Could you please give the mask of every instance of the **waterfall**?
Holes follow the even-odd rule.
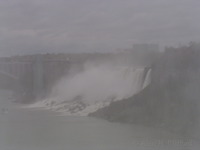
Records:
[[[40,101],[37,105],[42,105],[51,109],[62,112],[66,112],[67,114],[86,115],[110,104],[111,102],[126,99],[141,91],[150,83],[151,79],[151,69],[134,67],[114,66],[116,67],[104,66],[99,66],[97,67],[87,68],[87,69],[69,78],[65,78],[60,81],[54,88],[50,96],[45,100],[41,103]]]
[[[151,81],[151,74],[152,70],[150,69],[148,69],[147,73],[146,73],[142,87],[142,89],[143,89],[149,85]]]

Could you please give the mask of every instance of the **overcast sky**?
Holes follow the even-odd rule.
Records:
[[[162,45],[170,45],[186,43],[190,41],[200,41],[200,0],[0,0],[0,56],[8,55],[51,52],[63,52],[104,51],[127,48],[132,46],[135,43],[158,43]]]

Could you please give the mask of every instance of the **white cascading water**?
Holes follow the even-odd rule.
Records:
[[[130,97],[139,92],[149,84],[150,80],[151,70],[145,71],[145,68],[123,67],[122,66],[118,67],[99,66],[97,67],[90,67],[79,73],[73,76],[64,78],[55,86],[48,98],[31,106],[34,107],[44,107],[56,111],[65,113],[67,115],[86,115],[108,105],[113,101],[117,101],[125,99]]]
[[[149,85],[151,81],[151,74],[152,70],[150,69],[148,69],[147,74],[145,76],[144,81],[142,86],[142,90],[143,89]]]

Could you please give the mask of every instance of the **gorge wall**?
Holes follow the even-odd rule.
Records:
[[[165,52],[161,58],[157,62],[153,63],[152,67],[151,76],[151,83],[144,90],[137,94],[133,96],[122,101],[113,102],[108,106],[90,114],[92,116],[103,118],[111,121],[126,122],[148,126],[152,126],[162,128],[188,136],[198,136],[199,126],[199,112],[200,104],[199,106],[200,98],[200,44],[191,43],[190,45],[177,48],[167,48]]]

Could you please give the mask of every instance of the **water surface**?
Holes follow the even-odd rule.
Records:
[[[11,103],[9,97],[9,93],[3,92],[3,95],[1,92],[0,103],[1,112],[0,115],[0,150],[172,150],[195,149],[194,144],[190,141],[186,139],[183,139],[176,135],[161,130],[138,126],[134,125],[130,125],[117,123],[111,123],[106,121],[88,117],[60,116],[56,113],[44,110],[32,109],[23,109],[17,105]]]

